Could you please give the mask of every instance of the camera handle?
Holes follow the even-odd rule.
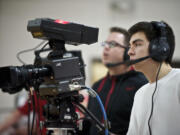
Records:
[[[50,40],[49,43],[49,45],[52,50],[53,51],[48,54],[48,58],[53,59],[59,58],[57,59],[62,58],[63,58],[63,54],[66,52],[65,45],[65,41],[61,40]]]

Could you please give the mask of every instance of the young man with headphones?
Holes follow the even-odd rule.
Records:
[[[139,62],[134,65],[135,70],[142,72],[146,77],[148,79],[149,83],[140,88],[136,94],[134,100],[130,123],[127,135],[180,135],[180,69],[175,69],[170,66],[175,46],[175,39],[172,28],[168,24],[164,22],[157,22],[153,21],[151,22],[140,22],[134,25],[129,29],[130,37],[130,48],[128,52],[131,60],[135,60],[139,59],[143,57],[149,56],[149,58],[143,61]]]
[[[95,83],[92,88],[98,93],[102,101],[105,108],[110,125],[110,130],[113,134],[124,135],[125,135],[128,129],[129,122],[130,118],[130,114],[133,102],[135,92],[143,85],[148,82],[147,81],[145,77],[142,73],[134,71],[133,68],[124,64],[118,65],[116,65],[116,63],[128,61],[129,60],[129,56],[127,54],[129,43],[129,34],[125,29],[117,27],[112,27],[106,41],[102,43],[103,48],[102,59],[103,64],[108,68],[108,72],[107,75]],[[99,105],[96,99],[94,98],[90,98],[88,106],[88,109],[97,117],[100,122],[104,123],[103,118],[103,116]],[[89,133],[86,133],[86,135],[90,134],[91,135],[99,135],[99,131],[97,127],[96,128],[94,123],[91,123],[91,127]]]

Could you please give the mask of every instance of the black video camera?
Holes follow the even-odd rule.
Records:
[[[35,51],[35,60],[33,65],[14,66],[0,67],[0,75],[1,73],[0,82],[0,88],[5,92],[12,93],[16,93],[24,88],[28,90],[31,86],[40,93],[41,98],[47,100],[47,106],[45,106],[44,111],[45,116],[46,120],[45,127],[71,128],[75,128],[77,117],[72,102],[80,100],[75,97],[78,97],[78,92],[71,89],[70,85],[75,84],[79,84],[83,85],[85,82],[84,64],[81,55],[81,51],[66,51],[65,44],[79,45],[82,44],[91,44],[97,42],[98,38],[98,28],[89,27],[79,24],[72,23],[60,20],[56,20],[45,18],[38,18],[40,19],[30,20],[28,23],[27,30],[31,32],[34,38],[36,38],[48,40],[49,48],[43,48]],[[43,58],[40,56],[41,52],[51,51],[47,56],[48,57]],[[67,116],[72,116],[66,118]],[[61,107],[61,109],[58,108]]]
[[[36,57],[34,65],[13,66],[3,67],[0,68],[0,75],[1,73],[0,82],[0,86],[5,92],[14,93],[18,92],[20,89],[25,88],[29,85],[35,85],[33,81],[38,81],[38,83],[42,84],[42,79],[46,77],[46,81],[49,77],[50,84],[54,81],[53,83],[58,83],[63,85],[63,82],[69,82],[77,80],[82,80],[82,75],[85,72],[80,70],[83,68],[82,62],[81,53],[77,51],[67,52],[65,48],[65,43],[74,45],[87,44],[91,44],[97,42],[98,38],[98,29],[96,28],[89,27],[79,24],[72,23],[60,20],[56,20],[45,18],[38,18],[40,19],[30,20],[28,23],[27,30],[31,32],[34,38],[45,39],[49,41],[50,51],[51,51],[45,59],[41,58],[40,55],[41,52],[48,51],[42,49],[35,52]],[[62,87],[63,90],[58,89],[61,91],[66,91],[67,88]],[[72,55],[69,57],[64,56],[69,53]]]

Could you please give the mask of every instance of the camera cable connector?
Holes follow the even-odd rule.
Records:
[[[32,87],[28,88],[30,89],[30,95],[33,96],[34,95],[33,90],[34,92],[34,88]]]
[[[104,124],[105,129],[110,129],[111,128],[111,124],[110,121],[106,120],[105,119]]]
[[[89,95],[94,98],[96,98],[96,92],[93,90],[88,90]]]
[[[96,97],[96,93],[93,89],[92,91],[90,87],[89,89],[88,87],[84,85],[74,84],[70,84],[69,86],[72,91],[75,90],[87,90],[88,94],[94,98]]]
[[[71,91],[75,91],[76,89],[76,91],[81,90],[82,90],[82,89],[81,85],[77,84],[69,84],[69,87]]]

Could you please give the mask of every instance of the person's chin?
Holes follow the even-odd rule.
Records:
[[[102,64],[105,65],[108,63],[104,61],[103,62],[102,60]]]
[[[105,65],[111,63],[113,63],[108,61],[109,60],[102,60],[102,63]]]

